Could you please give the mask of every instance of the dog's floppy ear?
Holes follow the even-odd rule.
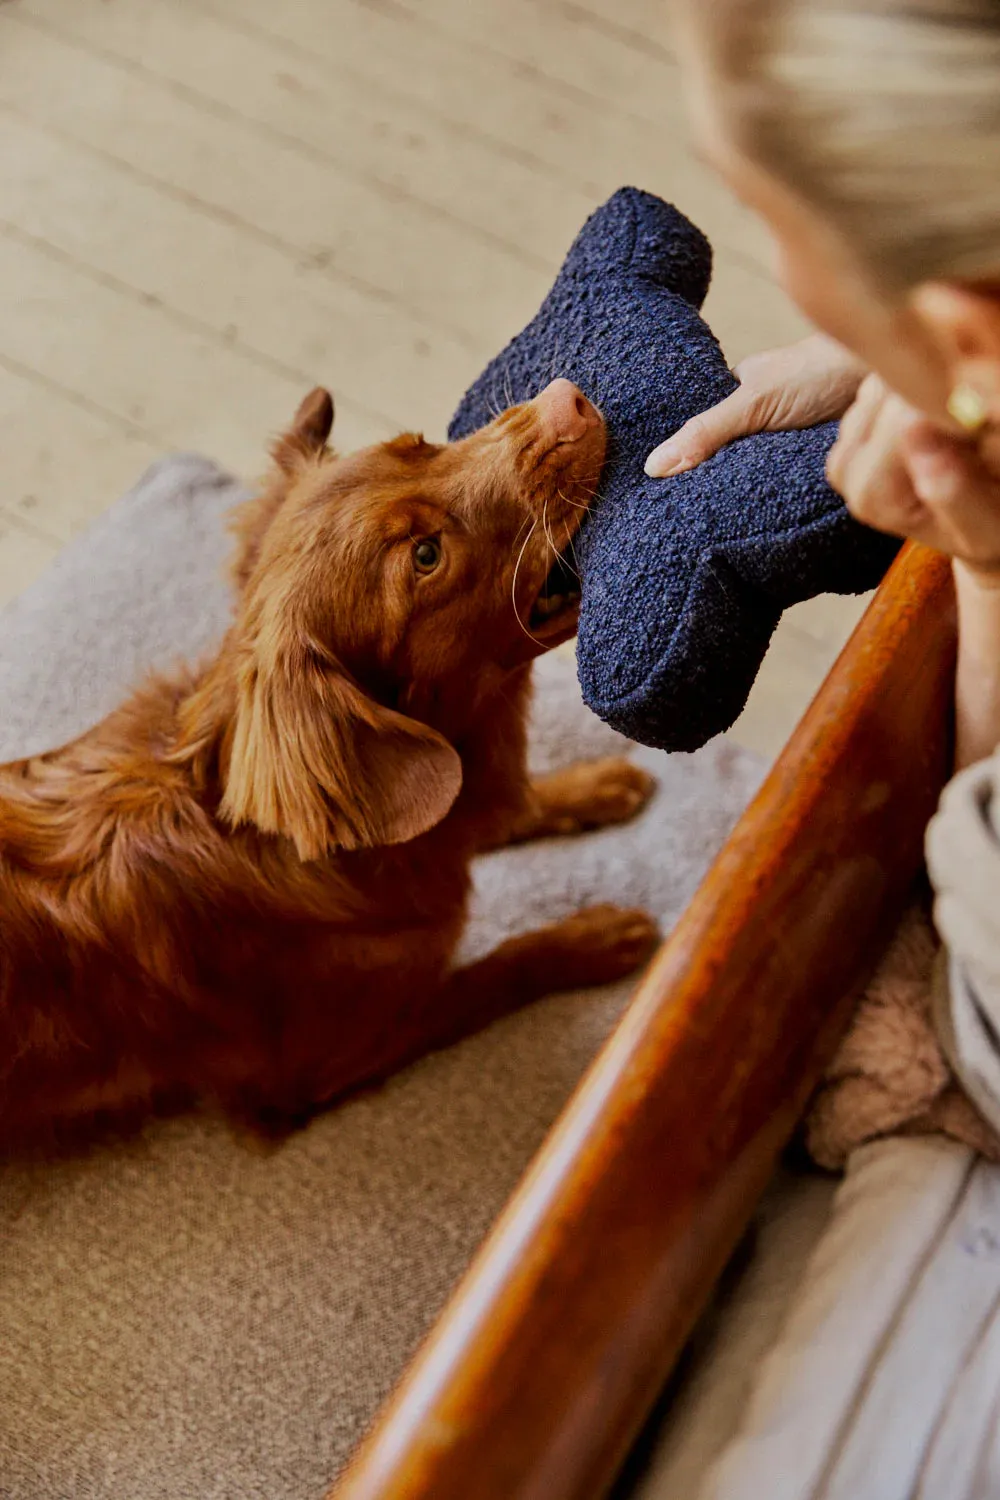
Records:
[[[279,469],[290,475],[301,462],[319,456],[325,449],[334,422],[334,404],[330,393],[322,387],[315,387],[301,402],[291,426],[272,446],[272,456]]]
[[[362,691],[321,648],[307,644],[290,660],[288,655],[264,664],[252,653],[243,662],[237,676],[237,700],[222,813],[232,824],[251,823],[264,832],[290,837],[304,862],[336,849],[351,850],[403,843],[432,828],[446,816],[461,788],[462,768],[458,753],[440,734],[419,722],[379,705]]]

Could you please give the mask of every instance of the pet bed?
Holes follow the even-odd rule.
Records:
[[[474,1500],[593,1498],[604,1493],[717,1279],[919,864],[922,827],[945,774],[953,629],[947,567],[912,548],[900,560],[805,720],[717,859],[631,1005],[625,988],[546,1002],[419,1066],[319,1122],[276,1157],[248,1156],[211,1122],[192,1117],[156,1127],[131,1145],[54,1168],[3,1168],[1,1476],[10,1499],[318,1497],[353,1446],[495,1217],[594,1050],[610,1035],[347,1474],[339,1495]],[[2,616],[5,755],[80,731],[119,697],[140,666],[208,645],[225,621],[226,599],[210,584],[224,551],[220,518],[239,492],[209,464],[167,460]],[[692,759],[641,752],[665,787],[639,824],[585,840],[493,855],[479,868],[473,943],[493,941],[511,923],[594,896],[650,902],[670,924],[759,776],[758,764],[722,741]],[[755,1273],[766,1285],[721,1310],[704,1402],[683,1391],[676,1407],[701,1454],[672,1452],[672,1477],[654,1464],[641,1500],[689,1500],[708,1454],[737,1426],[751,1363],[773,1331],[791,1277],[826,1215],[828,1183],[814,1179],[769,1189]],[[602,754],[621,741],[582,710],[566,659],[544,660],[533,749],[541,768],[569,753]],[[815,1369],[794,1312],[735,1440],[756,1460],[762,1430],[799,1431],[795,1391]],[[832,1427],[834,1408],[818,1413],[796,1474],[803,1484]],[[813,1264],[805,1280],[829,1315],[811,1331],[828,1334],[842,1310]],[[191,573],[184,637],[165,581],[187,570]],[[971,1154],[948,1144],[953,1161],[934,1182],[967,1180]],[[881,1284],[883,1319],[909,1284],[898,1273]],[[927,1195],[912,1192],[910,1206],[927,1218]]]
[[[544,1001],[336,1110],[273,1155],[256,1155],[235,1144],[221,1125],[195,1116],[157,1125],[129,1144],[58,1165],[0,1168],[0,1494],[14,1500],[318,1500],[371,1420],[628,998],[629,985]],[[229,601],[219,573],[227,548],[222,519],[241,491],[209,462],[191,456],[167,459],[66,551],[43,578],[0,614],[0,757],[40,752],[83,731],[118,702],[142,670],[211,647],[225,625]],[[651,907],[669,930],[763,774],[756,758],[722,740],[693,757],[634,751],[660,779],[660,793],[634,826],[500,852],[479,863],[469,950],[486,949],[515,929],[599,899]],[[532,752],[537,769],[630,747],[582,707],[571,658],[541,660]]]

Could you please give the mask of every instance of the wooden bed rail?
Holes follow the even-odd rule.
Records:
[[[740,821],[614,1032],[585,1077],[334,1494],[337,1500],[593,1500],[605,1493],[747,1222],[891,924],[897,919],[921,862],[923,831],[946,777],[954,648],[953,603],[948,565],[931,552],[905,548],[754,802]]]

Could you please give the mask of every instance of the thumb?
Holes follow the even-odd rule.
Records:
[[[645,462],[645,474],[655,478],[666,478],[692,468],[703,462],[732,440],[760,430],[761,424],[756,412],[756,398],[743,387],[739,387],[722,402],[689,420],[674,435],[651,452]]]

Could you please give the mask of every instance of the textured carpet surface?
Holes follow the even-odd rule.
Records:
[[[547,1000],[338,1109],[271,1155],[249,1153],[214,1120],[194,1117],[158,1124],[130,1143],[57,1165],[0,1167],[0,1496],[16,1500],[319,1500],[391,1386],[628,998],[626,985]],[[4,757],[47,748],[94,723],[149,663],[203,650],[221,633],[229,604],[217,570],[225,552],[221,514],[238,493],[231,480],[202,460],[179,457],[156,466],[126,499],[68,549],[55,568],[0,618],[0,688],[5,702]],[[480,952],[504,936],[598,899],[643,904],[670,927],[762,774],[755,758],[721,740],[692,758],[635,752],[660,778],[660,791],[635,825],[578,840],[557,840],[489,856],[478,867],[468,951]],[[532,757],[539,769],[628,747],[581,705],[571,659],[551,657],[540,662]]]
[[[825,458],[837,431],[834,423],[804,432],[761,434],[738,441],[695,470],[666,481],[646,479],[642,466],[651,449],[693,416],[727,396],[737,385],[714,336],[698,312],[710,279],[711,250],[703,234],[672,206],[636,189],[622,189],[591,217],[572,248],[550,295],[528,327],[494,360],[463,400],[451,427],[453,437],[476,430],[509,404],[532,397],[557,375],[571,378],[604,410],[612,442],[598,500],[576,545],[583,579],[578,656],[584,698],[596,713],[635,740],[673,750],[693,750],[736,721],[784,608],[822,592],[861,592],[877,584],[899,544],[856,524],[824,479]]]

